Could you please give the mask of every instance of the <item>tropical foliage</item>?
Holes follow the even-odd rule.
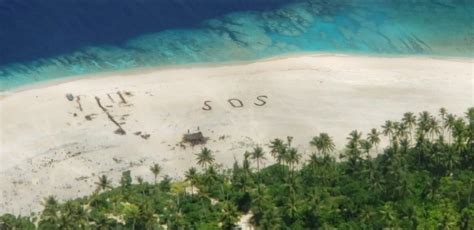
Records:
[[[336,146],[329,134],[321,133],[309,141],[316,151],[306,157],[293,146],[291,137],[271,141],[268,146],[268,157],[263,147],[256,147],[245,154],[242,162],[235,162],[231,169],[220,169],[215,165],[212,151],[204,147],[197,156],[197,163],[202,169],[190,168],[185,174],[185,181],[173,181],[165,175],[158,183],[156,179],[162,168],[156,164],[149,168],[155,179],[152,184],[140,178],[133,182],[130,171],[123,172],[119,187],[112,188],[112,181],[105,176],[98,177],[96,192],[89,196],[60,203],[51,195],[43,201],[43,212],[24,217],[5,214],[0,217],[0,229],[232,229],[243,214],[251,214],[253,225],[261,229],[474,229],[474,107],[461,116],[452,115],[442,108],[438,117],[425,111],[419,114],[406,113],[400,121],[386,121],[380,133],[377,129],[371,129],[366,136],[354,129],[348,136],[346,145],[342,147],[337,159],[335,155]],[[261,167],[263,161],[270,161],[270,155],[276,163],[267,167]],[[385,141],[388,145],[378,153],[377,146]]]

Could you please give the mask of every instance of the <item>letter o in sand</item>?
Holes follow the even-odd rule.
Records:
[[[234,98],[230,98],[232,99],[228,99],[229,104],[233,107],[236,108],[240,108],[244,106],[242,101],[238,99]]]

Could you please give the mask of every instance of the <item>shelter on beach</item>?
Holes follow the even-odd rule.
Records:
[[[183,142],[186,143],[190,143],[191,145],[195,145],[202,144],[206,143],[207,139],[202,133],[202,132],[198,131],[200,132],[189,133],[189,132],[183,135]]]

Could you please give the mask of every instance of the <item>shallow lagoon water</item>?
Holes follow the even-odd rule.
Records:
[[[124,35],[119,39],[90,39],[91,35],[84,36],[83,43],[74,42],[74,47],[64,47],[63,43],[56,51],[54,44],[45,52],[32,52],[40,49],[41,43],[37,44],[44,37],[29,44],[27,30],[13,35],[24,34],[25,48],[19,48],[23,44],[17,44],[18,55],[0,55],[0,87],[1,91],[46,80],[78,75],[135,68],[196,63],[214,63],[231,61],[250,60],[300,52],[322,52],[373,55],[413,55],[474,57],[474,1],[425,0],[399,1],[357,0],[329,1],[315,0],[295,1],[285,4],[280,1],[257,1],[256,7],[252,7],[251,2],[235,0],[234,4],[225,9],[220,9],[218,14],[214,15],[207,10],[203,13],[195,10],[196,6],[188,7],[182,5],[181,12],[173,13],[197,15],[185,20],[194,20],[193,23],[185,22],[181,23],[161,21],[156,21],[156,31],[153,30],[154,23],[147,22],[145,30],[134,29],[132,34],[129,27],[139,27],[139,24],[123,25]],[[0,33],[0,41],[14,40],[9,33]],[[0,49],[12,52],[12,46],[1,42]],[[134,11],[149,11],[145,4],[141,10],[139,5],[135,6]],[[0,11],[5,9],[6,2],[0,1]],[[200,1],[210,7],[214,5],[210,2]],[[87,31],[92,35],[101,31]],[[135,19],[136,24],[146,19]],[[89,20],[79,17],[74,20]],[[0,19],[0,31],[3,24]],[[180,1],[183,5],[188,1]],[[31,23],[23,21],[17,23]]]

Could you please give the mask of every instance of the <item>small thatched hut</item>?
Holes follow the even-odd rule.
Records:
[[[195,145],[202,144],[206,143],[207,139],[202,133],[203,132],[197,132],[193,133],[188,133],[183,135],[183,143],[190,143],[191,145]]]

